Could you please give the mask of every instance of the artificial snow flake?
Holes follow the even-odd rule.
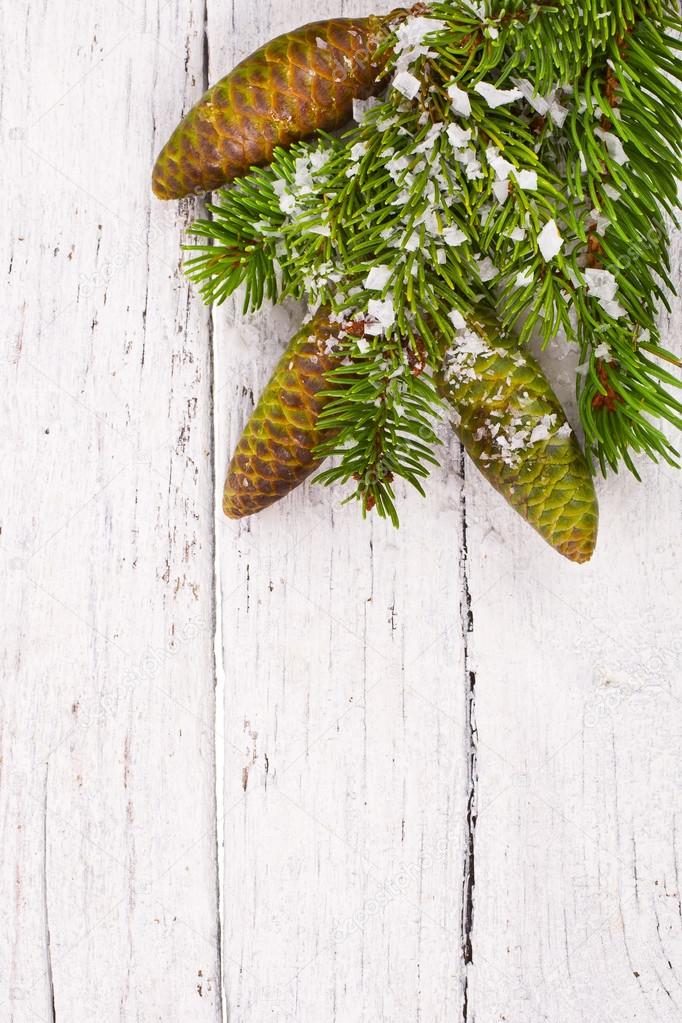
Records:
[[[511,103],[519,99],[524,98],[522,92],[516,88],[506,90],[498,89],[492,84],[485,82],[479,82],[475,85],[474,90],[485,99],[486,103],[492,108],[494,108]]]
[[[353,98],[353,120],[359,123],[363,120],[367,112],[373,107],[378,105],[379,101],[377,97],[370,97],[364,100]]]
[[[482,179],[484,176],[480,162],[476,160],[466,162],[465,172],[468,180],[475,180]]]
[[[532,269],[528,269],[518,273],[515,282],[515,287],[520,288],[525,287],[532,283],[534,279]]]
[[[396,30],[396,43],[395,47],[396,59],[395,66],[398,71],[406,71],[423,56],[433,56],[423,42],[427,35],[445,27],[443,22],[427,17],[412,17],[404,20]]]
[[[455,150],[454,157],[457,162],[465,166],[465,171],[466,175],[469,180],[482,179],[484,176],[481,165],[477,158],[477,154],[475,149],[468,147],[469,148]]]
[[[378,265],[371,269],[365,281],[365,288],[369,290],[378,291],[382,291],[390,279],[392,274],[391,267],[384,265]]]
[[[500,204],[504,204],[509,194],[509,182],[504,180],[502,180],[493,182],[492,187],[493,192]]]
[[[408,71],[400,71],[393,80],[393,88],[409,99],[413,99],[419,92],[421,87],[419,79]]]
[[[447,136],[452,146],[457,149],[466,147],[472,136],[471,130],[466,130],[461,128],[455,124],[449,124],[447,130]]]
[[[477,264],[479,273],[480,280],[484,283],[499,275],[499,270],[495,266],[489,256],[477,260]]]
[[[457,335],[452,345],[445,354],[444,361],[444,373],[446,380],[459,380],[474,379],[476,375],[475,366],[477,359],[482,356],[486,357],[493,354],[487,341],[476,332],[465,325],[457,328]]]
[[[306,158],[298,158],[295,162],[295,169],[294,182],[298,191],[311,191],[313,187],[313,182],[311,173],[309,160]]]
[[[560,128],[563,126],[569,113],[569,109],[561,104],[557,101],[553,100],[550,105],[550,115],[555,124]]]
[[[468,94],[453,83],[447,90],[451,103],[452,108],[455,113],[465,117],[471,116],[471,104]]]
[[[543,421],[533,428],[528,439],[528,443],[531,445],[547,439],[551,436],[550,429]]]
[[[611,222],[609,218],[598,210],[595,208],[590,211],[589,217],[592,224],[592,229],[600,236],[604,236]]]
[[[565,122],[569,112],[567,108],[560,104],[557,98],[558,89],[554,89],[546,98],[536,94],[534,87],[527,79],[513,79],[514,85],[522,92],[523,96],[532,108],[541,116],[550,116],[556,125],[561,128]]]
[[[377,320],[386,328],[390,327],[395,322],[395,313],[392,301],[388,300],[383,301],[379,300],[370,300],[368,304],[368,314]]]
[[[463,330],[466,326],[466,322],[462,314],[457,310],[452,309],[448,315],[449,318],[453,325],[456,330]]]
[[[494,171],[496,179],[502,181],[506,181],[509,177],[510,172],[514,169],[514,165],[501,156],[497,148],[491,145],[486,148],[486,156],[488,163]]]
[[[552,219],[546,223],[538,237],[538,244],[541,254],[546,262],[551,261],[558,253],[564,244],[563,239],[557,228],[556,222]]]
[[[391,158],[386,165],[387,170],[395,182],[397,182],[401,172],[409,168],[410,164],[408,159],[403,156]]]
[[[599,268],[585,268],[582,272],[586,280],[588,291],[588,295],[600,299],[610,300],[614,298],[617,292],[617,283],[614,275],[610,271]]]
[[[536,93],[534,87],[531,82],[526,79],[513,78],[513,83],[518,89],[529,104],[539,115],[543,116],[547,114],[549,110],[549,101]]]
[[[627,315],[627,310],[615,299],[613,300],[602,300],[600,303],[605,312],[614,319],[618,319]]]
[[[453,247],[457,247],[467,241],[467,235],[459,229],[455,227],[447,227],[443,232],[442,238],[446,245]]]
[[[532,191],[537,191],[538,179],[537,172],[530,170],[515,171],[515,175],[518,186],[523,190]]]
[[[601,342],[594,350],[594,356],[598,359],[607,360],[611,360],[611,351],[608,344],[605,342]]]
[[[294,196],[289,193],[283,192],[279,199],[279,205],[282,212],[286,214],[293,213],[296,208],[296,201]]]
[[[508,233],[508,236],[511,240],[519,242],[526,238],[526,232],[523,227],[517,226]]]
[[[321,170],[327,163],[330,157],[330,153],[322,149],[318,149],[311,152],[309,158],[312,170],[317,171]]]
[[[607,148],[609,155],[614,162],[621,165],[627,163],[629,158],[625,152],[622,142],[614,133],[608,132],[600,128],[596,128],[594,134],[604,142]]]
[[[436,123],[431,125],[424,139],[419,144],[414,147],[414,152],[418,154],[429,153],[433,150],[437,141],[441,135],[445,126],[441,123]]]
[[[582,272],[586,280],[589,296],[597,299],[606,313],[616,319],[628,314],[616,298],[617,290],[617,283],[614,275],[609,271],[598,268],[585,268]]]

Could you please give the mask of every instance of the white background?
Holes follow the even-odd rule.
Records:
[[[682,911],[680,898],[682,719],[679,544],[682,476],[644,464],[642,486],[627,475],[599,483],[602,521],[598,554],[583,568],[561,560],[484,484],[448,436],[425,502],[411,494],[401,502],[401,531],[340,505],[341,493],[306,487],[252,521],[231,524],[216,511],[229,452],[299,313],[293,308],[241,319],[237,302],[208,313],[180,273],[181,233],[199,206],[160,203],[149,194],[152,160],[177,121],[211,83],[267,38],[317,16],[369,13],[366,0],[317,0],[298,6],[279,0],[94,1],[88,4],[6,4],[2,10],[0,120],[4,190],[2,245],[4,454],[1,461],[2,695],[0,726],[0,1021],[101,1021],[361,1023],[580,1023],[668,1023],[682,1016]],[[667,342],[678,344],[680,304],[661,321]]]

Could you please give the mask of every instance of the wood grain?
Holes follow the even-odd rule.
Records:
[[[94,2],[76,13],[35,4],[14,6],[3,13],[2,62],[7,84],[2,96],[3,153],[11,160],[6,205],[12,224],[2,262],[5,322],[2,370],[5,432],[2,465],[3,630],[0,807],[4,851],[0,871],[0,1019],[20,1023],[37,1020],[216,1020],[220,1015],[214,776],[214,723],[211,363],[206,314],[179,275],[178,235],[187,214],[150,200],[150,162],[171,122],[202,86],[203,26],[194,22],[188,5],[150,4],[140,13],[121,3]]]
[[[308,485],[251,521],[224,520],[219,498],[229,454],[279,353],[303,315],[294,305],[243,319],[237,301],[208,313],[182,278],[178,245],[193,207],[152,201],[148,186],[153,158],[182,113],[235,62],[271,36],[312,18],[391,9],[391,2],[312,0],[303,11],[279,0],[129,3],[96,1],[69,18],[58,6],[11,5],[2,13],[0,117],[10,230],[2,236],[4,435],[0,516],[3,613],[0,706],[0,1020],[89,1021],[423,1023],[673,1023],[680,1018],[682,963],[679,789],[682,750],[679,531],[682,482],[673,470],[645,466],[642,486],[626,475],[600,484],[602,523],[598,554],[587,568],[557,558],[489,489],[447,434],[426,501],[403,492],[400,532],[341,503],[342,492]],[[571,404],[566,360],[550,359],[549,370]],[[682,305],[663,324],[678,351]]]
[[[679,780],[682,763],[682,643],[679,630],[681,485],[678,472],[641,461],[642,484],[626,473],[599,483],[601,522],[598,550],[591,564],[576,568],[529,540],[521,522],[497,502],[474,473],[466,479],[473,596],[486,591],[501,570],[505,577],[476,607],[471,651],[476,667],[476,716],[479,740],[487,743],[478,756],[476,852],[471,988],[478,1019],[536,1023],[598,1019],[607,1023],[678,1021],[682,1012],[682,918],[680,886]],[[660,318],[663,340],[680,354],[681,303],[677,301],[672,315]],[[677,233],[672,257],[679,281],[682,241]]]

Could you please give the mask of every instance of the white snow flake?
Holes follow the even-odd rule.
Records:
[[[595,208],[590,211],[589,218],[593,226],[593,230],[600,236],[604,236],[611,222],[609,218],[598,210]]]
[[[487,104],[492,108],[511,103],[524,97],[522,93],[518,88],[504,90],[498,89],[492,84],[485,82],[478,82],[474,88],[475,91],[484,98]]]
[[[363,120],[367,112],[374,106],[378,105],[379,101],[377,97],[370,97],[365,100],[354,98],[353,101],[353,120],[359,123]]]
[[[365,288],[369,290],[378,291],[382,291],[392,275],[392,270],[389,266],[383,265],[378,265],[371,269],[365,281]]]
[[[523,170],[515,172],[516,181],[519,187],[524,190],[531,191],[536,191],[538,179],[536,171]]]
[[[605,131],[600,128],[596,128],[594,134],[604,142],[610,156],[616,163],[621,165],[627,163],[629,158],[625,152],[622,142],[615,134]]]
[[[495,266],[489,257],[485,257],[477,260],[477,262],[480,280],[484,283],[499,275],[499,270]]]
[[[400,71],[394,78],[392,84],[394,88],[408,99],[413,99],[419,93],[421,85],[418,79],[408,71]]]
[[[457,247],[467,241],[467,235],[459,229],[455,227],[447,227],[443,232],[442,238],[446,245],[453,247]]]
[[[494,171],[496,179],[500,181],[504,181],[508,180],[510,172],[514,169],[514,165],[501,156],[497,148],[491,145],[486,148],[486,156],[488,163]]]
[[[457,149],[466,147],[472,136],[471,130],[466,130],[461,128],[455,124],[449,124],[447,130],[447,136],[452,146]]]
[[[453,83],[447,90],[453,111],[463,117],[469,117],[471,114],[471,105],[468,94]]]
[[[395,321],[395,312],[393,303],[390,297],[385,300],[371,299],[368,303],[368,316],[377,323],[366,325],[365,332],[371,334],[379,334],[384,332],[390,328]]]
[[[552,219],[546,223],[538,237],[538,243],[542,256],[547,263],[554,258],[563,246],[563,239],[557,228],[556,222]]]
[[[613,274],[609,271],[598,268],[585,268],[582,272],[586,280],[589,296],[597,299],[606,313],[615,319],[627,315],[626,311],[616,299],[617,289],[617,283]]]
[[[504,204],[509,194],[509,182],[504,180],[503,180],[493,182],[492,190],[500,204]]]

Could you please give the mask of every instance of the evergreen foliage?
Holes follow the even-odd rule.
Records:
[[[656,422],[662,418],[682,426],[677,359],[662,346],[657,326],[658,306],[668,306],[670,288],[668,217],[675,219],[681,164],[679,18],[674,4],[628,0],[585,0],[581,3],[494,1],[473,6],[451,1],[418,6],[396,25],[383,98],[356,105],[356,125],[340,139],[319,133],[312,141],[277,151],[270,167],[255,169],[221,193],[209,209],[212,219],[195,222],[186,269],[207,302],[220,303],[244,284],[246,311],[287,297],[306,298],[313,308],[328,303],[338,320],[344,365],[329,375],[330,402],[320,425],[340,432],[322,453],[339,456],[319,479],[353,481],[364,510],[372,507],[396,520],[392,480],[400,475],[418,488],[435,459],[433,423],[441,408],[432,381],[463,320],[478,308],[493,310],[521,347],[536,332],[545,344],[574,343],[581,353],[576,383],[588,454],[606,471],[624,464],[636,474],[634,453],[675,462],[677,453]]]

